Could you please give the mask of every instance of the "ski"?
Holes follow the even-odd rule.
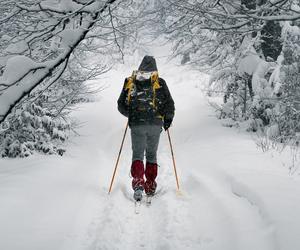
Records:
[[[135,214],[139,214],[140,213],[141,201],[135,201]]]
[[[151,196],[147,195],[146,198],[146,206],[149,207],[150,206],[152,202],[152,197],[154,196]]]
[[[122,187],[122,193],[124,194],[125,198],[132,202],[134,202],[134,212],[135,214],[139,214],[142,206],[143,204],[147,207],[150,207],[152,204],[152,200],[157,198],[163,195],[167,192],[167,189],[161,188],[160,188],[156,191],[154,195],[147,195],[143,194],[137,195],[134,197],[132,197],[130,191],[128,190],[124,187],[123,189]],[[137,199],[137,200],[135,199],[136,197]]]

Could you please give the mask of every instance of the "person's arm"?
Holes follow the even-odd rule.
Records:
[[[164,79],[160,78],[160,82],[163,89],[165,99],[164,108],[164,127],[166,131],[171,125],[174,117],[175,110],[175,106],[174,101],[168,88],[166,83]]]
[[[127,104],[127,91],[129,90],[125,90],[125,87],[127,83],[127,78],[126,78],[123,86],[122,91],[119,97],[117,102],[118,104],[118,109],[121,114],[127,117],[128,117],[129,113],[129,108]]]

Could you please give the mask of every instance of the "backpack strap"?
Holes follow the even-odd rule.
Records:
[[[136,71],[133,71],[132,75],[131,76],[127,78],[127,81],[125,87],[125,91],[129,90],[128,91],[127,94],[127,98],[126,98],[128,105],[130,102],[131,98],[131,94],[134,87],[134,82],[136,78]]]
[[[154,71],[151,76],[151,80],[153,91],[153,99],[152,101],[154,109],[157,109],[156,100],[156,90],[160,88],[161,88],[161,86],[159,82],[159,78],[158,71]],[[162,119],[164,119],[164,116],[163,116],[159,114],[158,117]]]
[[[156,110],[157,107],[156,106],[156,90],[162,87],[160,86],[159,82],[159,78],[158,73],[159,72],[155,71],[151,74],[151,80],[153,91],[153,98],[152,102],[153,106]]]

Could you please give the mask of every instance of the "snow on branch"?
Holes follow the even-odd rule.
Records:
[[[177,18],[180,22],[176,21],[168,28],[174,30],[174,26],[178,27],[184,23],[194,25],[198,25],[201,29],[215,30],[219,31],[224,30],[232,30],[232,32],[237,32],[242,28],[245,30],[241,30],[246,33],[255,29],[259,29],[262,25],[262,21],[294,21],[300,19],[300,10],[299,3],[297,4],[293,0],[275,1],[267,0],[264,4],[258,5],[255,8],[251,9],[246,8],[240,1],[236,1],[220,0],[213,3],[209,1],[204,1],[200,2],[196,1],[190,1],[168,0],[169,6],[167,6],[173,16]],[[191,22],[191,16],[194,22]]]
[[[57,54],[53,59],[53,55],[49,54],[52,58],[37,63],[31,56],[19,55],[10,57],[7,62],[3,73],[0,79],[0,124],[4,121],[14,107],[27,95],[40,84],[47,79],[52,78],[57,79],[57,74],[61,74],[62,72],[56,70],[59,66],[64,65],[78,45],[85,39],[87,34],[98,20],[100,15],[107,10],[109,6],[117,0],[109,0],[104,2],[96,1],[90,1],[88,7],[91,13],[85,16],[81,22],[79,27],[64,29],[59,34],[61,38],[61,45],[58,56]],[[72,10],[80,8],[85,8],[86,5],[69,0],[60,2],[64,4],[64,10]],[[43,1],[49,3],[50,1]]]
[[[37,63],[25,56],[21,55],[20,56],[16,56],[9,59],[6,65],[6,68],[3,74],[0,78],[0,86],[6,86],[6,89],[7,88],[15,84],[23,79],[31,72],[33,72],[39,69],[43,69],[46,66],[41,63]],[[2,87],[0,91],[3,91]]]
[[[13,17],[21,12],[22,11],[18,8],[14,8],[16,9],[13,9],[11,13],[4,17],[0,19],[0,24],[3,23],[7,22],[8,21]]]
[[[91,13],[95,13],[100,4],[96,0],[92,0],[86,3],[80,3],[77,1],[70,0],[66,0],[60,1],[58,5],[57,3],[52,1],[47,0],[41,2],[36,5],[32,6],[26,6],[22,4],[17,4],[18,8],[22,10],[24,10],[34,12],[45,11],[57,13],[61,14],[74,13],[81,13],[86,12]]]

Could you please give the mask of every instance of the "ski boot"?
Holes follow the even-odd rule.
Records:
[[[136,189],[135,189],[133,197],[135,201],[140,202],[142,200],[143,196],[143,189],[142,188],[138,188]]]

